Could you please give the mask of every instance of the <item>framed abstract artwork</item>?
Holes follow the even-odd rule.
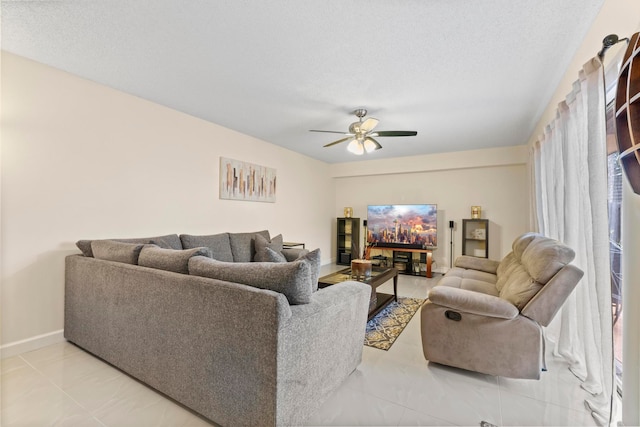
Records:
[[[266,202],[274,203],[276,200],[276,169],[232,159],[220,157],[220,188],[219,195],[220,199]]]

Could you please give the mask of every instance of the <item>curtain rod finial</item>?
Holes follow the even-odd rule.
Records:
[[[611,47],[619,42],[623,41],[627,41],[630,39],[626,38],[620,39],[619,38],[617,34],[609,34],[603,39],[602,44],[602,48],[597,54],[601,61],[603,60],[606,51]]]

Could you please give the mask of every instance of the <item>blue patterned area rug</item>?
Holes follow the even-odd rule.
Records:
[[[424,299],[417,299],[413,298],[399,297],[397,302],[393,301],[372,319],[368,321],[366,328],[365,340],[364,344],[370,347],[374,347],[385,351],[389,349],[424,302]]]

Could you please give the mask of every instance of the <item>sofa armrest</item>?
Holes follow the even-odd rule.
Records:
[[[371,287],[363,283],[348,281],[326,287],[313,293],[310,304],[291,306],[291,318],[280,324],[278,346],[278,402],[302,401],[305,403],[298,405],[283,405],[279,412],[283,425],[302,425],[319,407],[358,365],[361,361],[365,334]]]
[[[455,260],[455,266],[457,267],[482,271],[489,273],[496,274],[500,262],[498,261],[488,259],[462,255]]]
[[[516,306],[505,300],[495,296],[467,290],[445,286],[436,286],[429,291],[428,299],[434,304],[449,308],[453,310],[485,316],[497,318],[512,319],[519,315],[519,311]]]
[[[311,303],[298,305],[294,306],[290,306],[292,314],[285,326],[290,322],[298,322],[306,318],[313,317],[317,318],[322,317],[333,318],[342,310],[348,309],[349,310],[364,311],[364,319],[363,328],[366,323],[366,319],[371,291],[371,287],[361,282],[351,281],[346,281],[334,285],[328,286],[317,291],[312,294]]]

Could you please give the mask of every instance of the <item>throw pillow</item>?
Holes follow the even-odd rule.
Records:
[[[310,303],[312,293],[310,264],[303,260],[286,263],[255,262],[241,263],[235,262],[231,263],[218,261],[197,255],[189,260],[189,274],[243,284],[263,289],[267,289],[284,294],[291,305]]]
[[[152,243],[163,248],[176,249],[182,249],[182,245],[180,239],[176,233],[168,235],[144,238],[109,239],[101,239],[103,240],[107,240],[126,243],[135,243],[150,244]],[[75,243],[85,257],[93,257],[92,246],[92,242],[96,240],[80,240]]]
[[[191,257],[196,256],[205,256],[211,258],[211,250],[206,247],[195,248],[191,249],[179,250],[161,248],[154,245],[146,245],[141,251],[138,260],[138,265],[153,268],[185,274],[188,274],[188,262]]]
[[[119,262],[135,265],[138,263],[139,254],[145,245],[140,243],[127,243],[109,240],[99,240],[91,242],[93,257],[97,259]]]
[[[268,247],[264,248],[260,257],[258,257],[258,251],[256,254],[256,262],[277,262],[281,263],[283,262],[287,262],[287,260],[283,254]]]
[[[254,239],[255,247],[255,255],[253,261],[260,262],[286,262],[286,258],[280,253],[283,249],[283,239],[281,234],[274,237],[269,241],[262,234],[256,234]],[[280,255],[277,260],[273,260],[273,253],[266,253],[266,249],[270,249]]]
[[[321,252],[319,248],[314,250],[303,255],[295,261],[299,260],[309,264],[311,271],[312,292],[318,291],[318,280],[320,275],[321,259]]]
[[[232,255],[228,233],[220,233],[220,234],[201,236],[183,234],[179,236],[182,243],[183,248],[190,249],[201,247],[208,247],[211,251],[211,257],[220,261],[233,262],[233,255]]]
[[[255,253],[255,235],[258,234],[262,235],[266,240],[270,240],[270,235],[267,229],[258,232],[236,233],[229,233],[230,244],[234,262],[250,262],[254,259]]]

